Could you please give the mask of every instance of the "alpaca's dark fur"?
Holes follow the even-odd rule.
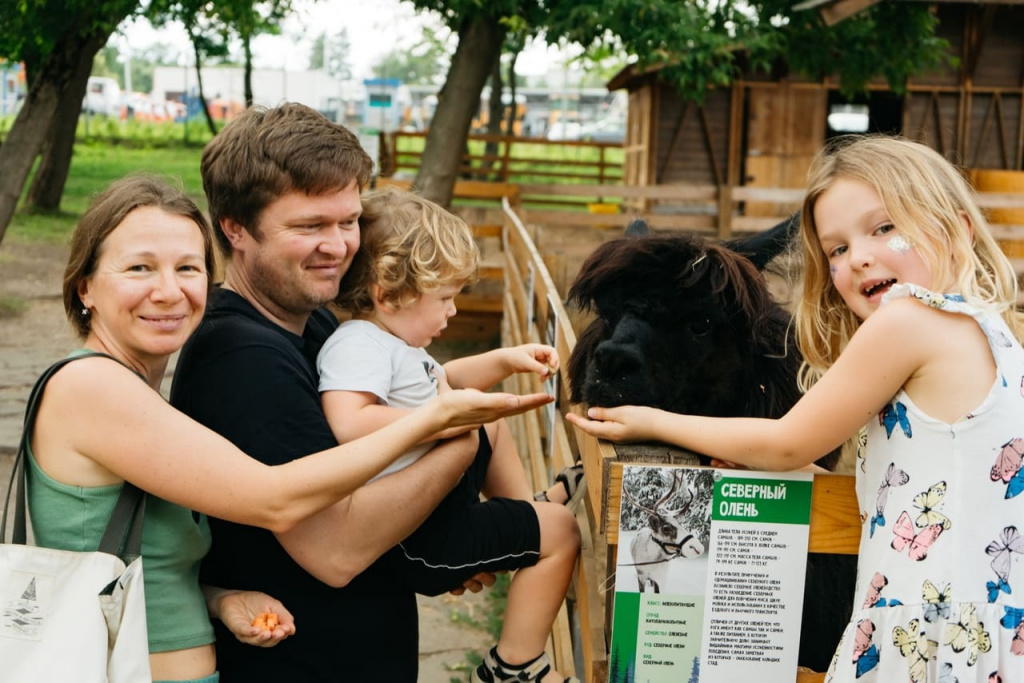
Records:
[[[786,248],[795,223],[792,219],[757,237],[720,244],[687,235],[646,236],[646,226],[631,226],[624,238],[605,243],[587,259],[569,292],[569,302],[597,316],[581,333],[567,366],[572,401],[598,406],[647,405],[678,413],[717,416],[782,417],[801,396],[795,379],[802,360],[792,335],[789,315],[772,299],[759,269]],[[824,671],[851,612],[856,563],[854,557],[813,555],[809,557],[799,659],[801,665]],[[817,463],[832,470],[840,457],[838,450],[821,458]]]
[[[792,337],[789,316],[771,297],[760,271],[735,249],[745,246],[744,241],[722,246],[690,235],[654,236],[628,236],[602,245],[587,259],[570,290],[568,300],[579,308],[593,310],[598,316],[580,335],[568,366],[572,400],[598,406],[648,405],[679,413],[726,417],[737,416],[781,417],[800,397],[795,378],[802,359]],[[833,452],[818,462],[828,469],[833,469],[839,455]],[[771,246],[780,252],[784,244]]]

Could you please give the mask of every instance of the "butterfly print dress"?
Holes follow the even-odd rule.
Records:
[[[983,681],[1024,682],[1024,472],[1024,352],[999,316],[969,305],[958,295],[938,295],[913,285],[897,285],[884,298],[912,297],[934,308],[972,316],[986,334],[997,367],[994,385],[980,405],[952,425],[925,414],[902,389],[868,424],[863,464],[857,468],[857,492],[863,520],[853,616],[833,659],[826,681],[970,683]]]

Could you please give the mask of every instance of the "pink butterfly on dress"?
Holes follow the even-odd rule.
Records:
[[[1000,481],[1007,485],[1006,498],[1012,498],[1024,491],[1024,474],[1021,470],[1024,459],[1024,439],[1015,438],[1002,445],[996,460],[990,472],[990,477],[993,482]]]
[[[868,589],[866,598],[862,608],[866,609],[875,606],[879,601],[881,597],[881,592],[888,583],[887,578],[877,571],[873,576]]]
[[[996,481],[1001,480],[1006,484],[1021,469],[1022,461],[1022,457],[1024,457],[1024,439],[1019,438],[1015,438],[1003,445],[990,474],[991,481]]]
[[[872,636],[876,626],[868,619],[862,619],[857,623],[857,627],[854,634],[853,661],[855,662],[872,646]]]
[[[1024,622],[1021,622],[1016,628],[1014,635],[1012,639],[1010,649],[1012,653],[1017,656],[1021,656],[1024,655]]]
[[[909,546],[908,556],[915,561],[921,561],[926,559],[928,550],[943,531],[943,525],[939,523],[927,525],[919,533],[912,523],[908,513],[904,510],[897,520],[893,530],[894,537],[891,543],[891,547],[900,553]]]

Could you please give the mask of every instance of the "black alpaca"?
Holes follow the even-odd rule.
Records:
[[[602,244],[584,263],[568,295],[569,303],[597,315],[581,333],[567,367],[572,401],[597,406],[648,405],[679,413],[726,417],[781,417],[801,396],[795,380],[802,358],[794,342],[789,314],[773,300],[760,270],[786,249],[797,221],[795,217],[755,237],[716,244],[693,235],[649,235],[642,220],[631,224],[626,237]],[[856,568],[855,557],[813,555],[809,557],[799,664],[824,671],[851,613]],[[817,464],[833,470],[839,458],[838,450],[820,457]]]

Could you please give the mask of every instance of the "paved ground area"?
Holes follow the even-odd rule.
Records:
[[[5,317],[0,313],[0,495],[6,496],[11,464],[20,436],[26,398],[36,378],[54,360],[63,356],[76,343],[64,316],[60,293],[66,250],[60,246],[26,243],[9,238],[0,245],[0,311],[11,299],[25,303],[25,309],[18,315]],[[481,594],[462,598],[447,596],[420,599],[420,633],[421,683],[449,683],[467,680],[467,652],[482,653],[490,646],[490,635],[470,623],[483,620],[486,604]],[[171,385],[169,376],[164,386]]]

